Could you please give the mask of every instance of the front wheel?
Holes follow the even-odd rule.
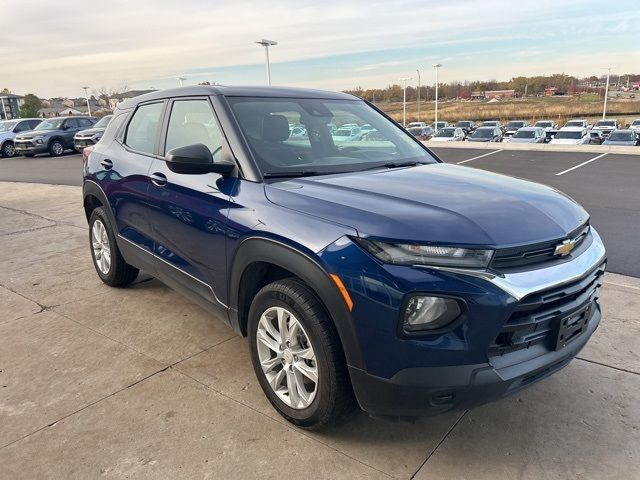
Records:
[[[15,154],[15,149],[13,143],[9,141],[6,141],[2,146],[2,148],[0,152],[3,157],[8,158],[13,157]]]
[[[57,140],[53,140],[49,146],[49,152],[51,156],[61,156],[64,152],[64,146],[61,141]]]
[[[113,228],[103,206],[94,209],[90,217],[89,223],[90,233],[90,244],[93,262],[97,273],[103,282],[111,286],[117,287],[126,286],[135,280],[139,272],[138,269],[126,263],[119,250],[116,241]]]
[[[249,337],[252,363],[260,385],[273,406],[286,420],[302,428],[317,429],[335,420],[350,410],[354,405],[353,395],[341,343],[334,326],[316,295],[302,282],[292,278],[277,281],[266,286],[254,297],[249,314]]]

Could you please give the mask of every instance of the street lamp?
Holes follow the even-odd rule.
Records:
[[[266,64],[267,82],[270,87],[271,83],[270,65],[269,54],[269,46],[274,46],[279,44],[275,41],[263,39],[254,43],[261,45],[265,48]]]
[[[411,79],[410,77],[403,77],[398,80],[403,81],[404,85],[403,86],[403,126],[406,127],[406,95],[407,81]]]
[[[181,87],[183,86],[183,81],[187,80],[187,78],[182,76],[178,76],[180,77],[176,77],[176,81],[177,79]]]
[[[418,69],[415,71],[417,72],[418,80],[417,100],[417,117],[418,123],[420,120],[420,97],[421,81],[420,70]]]
[[[88,111],[88,115],[91,115],[90,105],[89,100],[88,93],[88,89],[91,87],[85,86],[84,87],[80,87],[85,91],[85,96],[87,104]]]
[[[435,69],[436,78],[435,79],[435,122],[434,126],[436,131],[438,130],[438,69],[443,66],[442,65],[442,64],[437,63],[432,65]]]
[[[606,68],[607,72],[607,76],[605,92],[604,103],[602,119],[604,120],[606,116],[606,112],[608,95],[609,87],[610,75],[611,67]]]

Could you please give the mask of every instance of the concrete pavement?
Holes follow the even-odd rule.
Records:
[[[407,422],[372,419],[361,412],[326,431],[310,433],[290,427],[271,407],[262,394],[250,364],[246,342],[214,317],[153,279],[143,276],[130,288],[112,289],[100,283],[91,262],[79,187],[0,183],[0,478],[281,478],[341,478],[500,479],[523,478],[640,479],[640,279],[607,273],[603,294],[604,322],[580,356],[561,372],[517,395],[477,409]]]

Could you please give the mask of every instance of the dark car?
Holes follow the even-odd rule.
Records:
[[[506,124],[504,128],[504,134],[503,132],[504,137],[510,137],[514,135],[518,130],[524,127],[529,127],[529,122],[522,120],[514,120],[516,121],[511,121]]]
[[[0,155],[3,157],[13,157],[15,154],[14,142],[16,135],[26,131],[29,131],[36,127],[41,121],[41,119],[33,118],[27,118],[23,119],[14,119],[12,120],[0,121]]]
[[[112,115],[107,115],[98,120],[91,128],[77,132],[74,136],[74,147],[76,151],[81,152],[86,147],[94,145],[100,140],[105,130],[112,118]]]
[[[67,117],[58,117],[45,119],[32,130],[24,132],[16,136],[14,143],[16,153],[27,157],[31,157],[40,153],[48,153],[52,156],[60,156],[67,150],[74,150],[74,135],[78,132],[93,126],[96,122],[96,118],[87,116],[69,116]]]
[[[601,145],[602,144],[604,140],[602,132],[591,129],[589,132],[590,137],[589,144]]]
[[[603,143],[605,145],[630,146],[638,146],[640,143],[640,137],[636,131],[629,129],[620,129],[612,131]]]
[[[455,127],[461,128],[465,133],[465,135],[469,135],[474,132],[477,127],[475,123],[472,121],[460,121],[456,122]]]
[[[413,127],[406,129],[410,134],[419,140],[424,141],[430,140],[434,133],[434,129],[428,126],[426,127]]]
[[[83,159],[83,199],[89,227],[89,246],[97,274],[107,285],[122,287],[134,281],[141,269],[194,300],[248,339],[250,355],[259,384],[275,409],[288,421],[305,428],[317,428],[341,416],[356,404],[372,414],[419,415],[463,409],[518,392],[564,367],[582,349],[600,322],[599,288],[603,281],[606,251],[585,210],[569,197],[544,185],[440,161],[428,148],[375,108],[356,97],[341,93],[292,88],[196,86],[145,94],[120,103],[102,138]],[[344,144],[334,143],[327,124],[347,119],[372,126],[384,141],[355,140]],[[290,140],[289,121],[303,123],[309,138]]]
[[[497,127],[501,129],[501,131],[504,131],[504,127],[500,121],[485,121],[479,126],[484,127]]]
[[[496,127],[478,127],[474,133],[466,138],[467,141],[474,142],[501,142],[503,138],[502,132],[500,128]]]

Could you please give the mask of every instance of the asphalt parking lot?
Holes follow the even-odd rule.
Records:
[[[640,190],[637,186],[640,175],[640,155],[629,155],[574,152],[525,151],[448,148],[433,148],[433,151],[445,161],[528,179],[550,185],[566,193],[583,205],[592,216],[592,222],[604,239],[608,252],[608,271],[640,278],[640,259],[634,239],[640,239]],[[53,158],[46,156],[27,158],[0,159],[0,180],[68,185],[81,185],[81,156],[77,154],[68,154],[61,157]]]
[[[607,273],[602,293],[604,313],[601,326],[578,358],[562,371],[519,394],[473,410],[402,422],[371,418],[361,412],[326,431],[312,433],[294,429],[271,408],[261,391],[250,363],[246,343],[221,322],[155,280],[143,275],[131,288],[111,289],[99,281],[90,259],[86,226],[79,187],[0,182],[0,472],[0,478],[283,478],[283,471],[290,478],[443,478],[491,480],[521,478],[639,479],[640,471],[640,279]],[[71,155],[60,161],[76,161]]]

